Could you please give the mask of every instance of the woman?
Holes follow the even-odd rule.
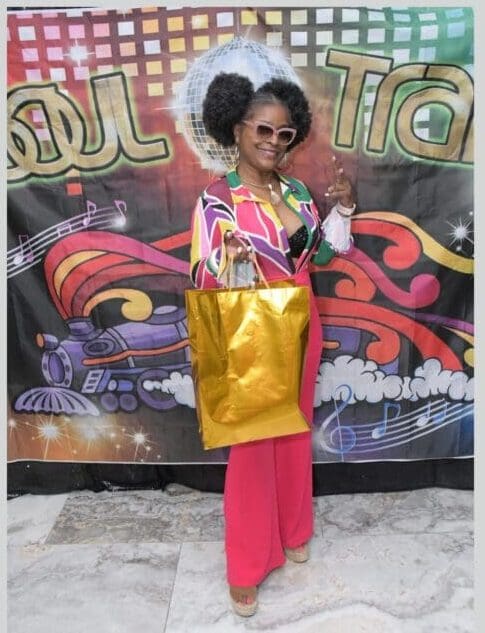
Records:
[[[317,208],[304,184],[297,180],[280,174],[277,169],[287,152],[304,140],[310,130],[311,115],[307,99],[297,84],[279,79],[270,80],[255,91],[249,79],[234,73],[219,73],[210,84],[203,106],[203,120],[207,133],[223,146],[237,146],[238,164],[222,178],[210,184],[198,199],[194,212],[192,229],[191,272],[194,285],[200,288],[217,287],[220,283],[221,246],[224,240],[227,254],[237,261],[247,261],[255,256],[267,280],[293,278],[296,283],[311,287],[308,269],[310,258],[323,265],[336,253],[351,248],[350,215],[354,209],[350,183],[335,162],[336,181],[326,195],[337,202],[322,226]],[[286,558],[296,562],[308,560],[308,543],[313,533],[311,431],[293,435],[231,446],[225,480],[224,501],[227,576],[233,608],[240,615],[251,616],[257,608],[257,587],[272,570],[284,564]],[[300,395],[300,408],[311,427],[315,383],[321,356],[321,327],[314,297],[311,292],[309,339]]]

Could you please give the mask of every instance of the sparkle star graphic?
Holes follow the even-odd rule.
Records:
[[[465,222],[460,218],[455,224],[451,222],[447,221],[447,224],[453,229],[447,233],[451,236],[450,246],[457,243],[456,250],[461,251],[463,247],[463,242],[467,241],[474,247],[474,241],[470,237],[471,231],[469,228],[472,223],[472,219],[470,219]]]
[[[66,436],[62,429],[53,421],[52,415],[47,419],[41,419],[40,423],[36,425],[31,425],[36,429],[37,434],[33,439],[39,439],[44,442],[44,450],[43,459],[46,459],[50,443],[53,442],[60,444],[62,438]]]
[[[8,420],[9,436],[10,438],[17,427],[17,422],[13,419],[12,418]]]
[[[134,457],[135,460],[140,449],[145,449],[145,455],[150,452],[151,448],[150,444],[152,444],[149,439],[148,435],[142,430],[144,429],[139,429],[138,431],[132,434],[127,434],[127,436],[131,438],[132,442],[135,446]]]
[[[69,53],[64,54],[64,57],[69,57],[79,67],[81,61],[87,60],[89,55],[93,55],[95,51],[88,51],[86,47],[79,45],[76,38],[74,46],[70,46]]]

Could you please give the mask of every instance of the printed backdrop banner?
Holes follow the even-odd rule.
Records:
[[[327,211],[324,193],[332,180],[332,155],[339,156],[356,189],[358,208],[352,223],[355,249],[312,272],[325,339],[315,396],[314,459],[320,462],[459,458],[473,455],[473,12],[467,8],[236,8],[101,10],[19,11],[8,14],[8,461],[27,460],[102,462],[225,462],[228,448],[204,452],[199,439],[187,338],[184,291],[189,285],[190,219],[197,195],[235,159],[232,150],[223,150],[205,135],[200,108],[210,79],[220,71],[239,71],[259,85],[273,75],[299,81],[310,101],[314,118],[310,137],[290,155],[285,171],[306,181],[324,215]]]

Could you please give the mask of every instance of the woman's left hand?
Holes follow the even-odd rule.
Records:
[[[352,208],[355,202],[353,196],[351,182],[345,174],[341,162],[333,155],[332,163],[334,175],[334,183],[330,186],[324,196],[331,198],[335,202],[339,201],[342,206]]]

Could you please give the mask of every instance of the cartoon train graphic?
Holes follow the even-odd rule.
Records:
[[[190,362],[185,309],[174,306],[162,306],[155,309],[151,317],[144,322],[127,322],[103,329],[97,328],[89,317],[72,318],[65,321],[69,331],[68,336],[62,340],[51,334],[39,333],[36,338],[36,343],[42,350],[41,367],[44,378],[49,387],[37,387],[21,394],[13,406],[16,411],[70,412],[81,413],[98,413],[91,400],[98,400],[102,408],[107,412],[125,411],[132,412],[142,403],[156,410],[165,410],[178,405],[173,394],[162,391],[160,383],[174,372],[178,372],[182,375],[190,374]]]

